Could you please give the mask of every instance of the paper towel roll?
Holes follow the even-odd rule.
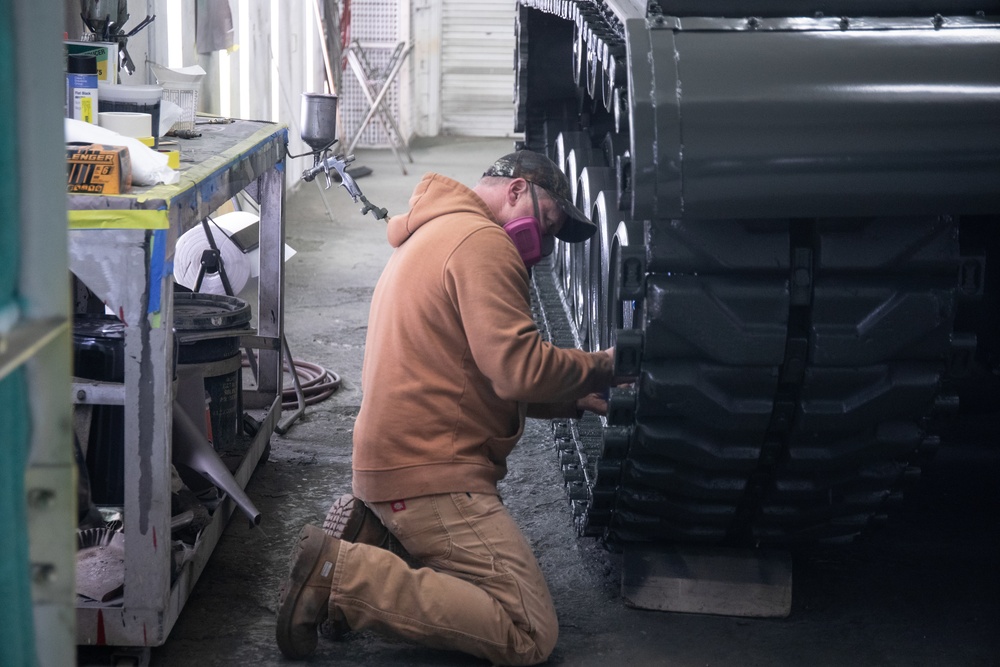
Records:
[[[203,251],[211,249],[202,227],[198,226],[183,234],[178,240],[175,247],[174,268],[174,276],[176,282],[190,289],[194,290],[200,270]],[[216,227],[212,226],[213,239],[220,252],[225,271],[234,295],[238,295],[244,288],[250,276],[250,261],[226,234]],[[199,292],[224,295],[226,291],[219,274],[205,272]]]
[[[139,138],[152,136],[152,117],[150,113],[106,111],[98,113],[98,125],[128,137]]]

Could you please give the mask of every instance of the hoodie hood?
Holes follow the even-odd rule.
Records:
[[[415,231],[428,222],[442,216],[454,214],[471,214],[488,219],[499,225],[487,205],[472,189],[448,177],[433,173],[426,173],[415,189],[409,201],[409,209],[406,213],[390,217],[387,224],[387,238],[391,246],[395,248],[403,244]]]

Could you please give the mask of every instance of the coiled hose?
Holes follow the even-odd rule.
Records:
[[[312,405],[327,398],[337,391],[341,385],[341,379],[339,375],[315,363],[294,359],[295,371],[299,378],[300,384],[305,400],[305,405]],[[284,386],[282,394],[282,408],[293,408],[299,405],[294,387]],[[284,373],[290,372],[287,363],[284,363]]]
[[[341,378],[338,374],[312,362],[293,359],[293,363],[303,395],[305,405],[312,405],[326,399],[338,390],[341,385]],[[298,408],[299,404],[295,388],[286,381],[283,385],[282,396],[282,409]],[[252,368],[244,350],[242,357],[242,366]],[[287,379],[290,372],[287,360],[283,363],[283,372]]]

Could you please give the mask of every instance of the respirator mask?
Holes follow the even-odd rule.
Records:
[[[534,211],[534,216],[519,217],[510,221],[503,225],[503,229],[508,233],[527,268],[531,268],[544,257],[550,255],[554,248],[554,238],[542,236],[539,209],[533,182],[529,184]]]

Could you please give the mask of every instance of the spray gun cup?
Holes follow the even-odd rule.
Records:
[[[337,96],[328,94],[314,93],[303,93],[300,111],[300,137],[311,149],[317,157],[337,141],[336,132]]]

